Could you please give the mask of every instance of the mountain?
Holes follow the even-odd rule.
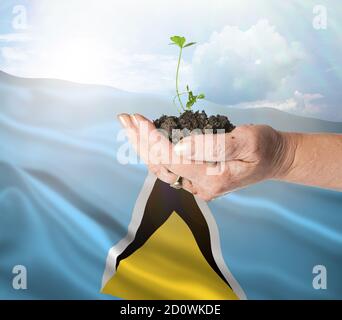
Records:
[[[62,122],[65,129],[73,130],[98,122],[107,122],[116,119],[116,115],[123,112],[132,113],[140,113],[152,119],[156,118],[163,114],[176,114],[176,110],[173,105],[171,100],[158,95],[127,92],[110,87],[95,85],[80,84],[59,80],[22,78],[12,76],[0,71],[0,94],[2,111],[16,119],[31,125],[42,126],[59,127]],[[298,116],[275,109],[269,108],[259,108],[243,109],[231,108],[206,101],[203,109],[209,114],[225,114],[237,125],[246,123],[267,124],[281,130],[311,132],[342,132],[342,123],[328,121]]]

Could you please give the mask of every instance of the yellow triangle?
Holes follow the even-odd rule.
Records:
[[[168,300],[177,299],[239,299],[231,289],[217,274],[208,263],[202,254],[191,231],[185,222],[174,211],[164,224],[148,239],[144,245],[127,258],[120,261],[117,271],[104,287],[102,292],[126,299],[164,299]]]

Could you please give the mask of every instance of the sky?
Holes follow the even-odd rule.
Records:
[[[342,9],[339,0],[304,1],[300,0],[241,0],[237,1],[219,0],[127,0],[123,1],[107,0],[61,0],[57,1],[37,0],[0,0],[0,70],[19,76],[61,79],[84,83],[103,84],[128,91],[161,94],[173,96],[175,88],[175,73],[178,53],[177,47],[168,45],[170,35],[183,35],[190,41],[197,41],[196,46],[185,49],[180,72],[180,86],[184,89],[187,83],[196,92],[204,92],[208,100],[225,105],[241,108],[271,107],[301,115],[342,122],[341,97],[342,72],[341,68],[342,56]]]

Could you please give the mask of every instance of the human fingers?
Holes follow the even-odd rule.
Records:
[[[233,132],[224,134],[208,134],[192,135],[185,138],[176,145],[174,149],[177,155],[185,157],[185,158],[197,161],[218,162],[226,161],[231,160],[237,157],[239,152],[240,139],[235,135],[234,130]]]
[[[162,181],[169,184],[174,184],[178,179],[180,177],[171,172],[165,167],[161,165],[149,165],[148,167],[151,172],[155,175]],[[182,188],[185,190],[193,194],[196,194],[196,190],[193,185],[191,181],[187,179],[182,177],[182,182],[181,180]]]
[[[144,153],[149,160],[149,163],[159,164],[163,164],[167,169],[175,174],[191,180],[206,173],[207,168],[206,164],[193,164],[195,163],[177,155],[174,151],[173,146],[167,137],[155,128],[152,122],[141,115],[135,114],[133,117],[135,125],[139,128],[139,137],[140,153]]]
[[[118,115],[118,119],[123,127],[126,131],[126,134],[129,140],[132,144],[135,150],[137,151],[138,145],[138,138],[137,129],[130,115],[125,113],[123,113]]]

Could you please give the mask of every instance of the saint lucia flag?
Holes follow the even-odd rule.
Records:
[[[227,268],[221,253],[217,227],[209,208],[203,201],[197,200],[190,194],[183,190],[177,190],[149,175],[146,181],[136,204],[127,236],[109,251],[106,268],[103,279],[103,292],[128,299],[232,299],[245,298],[245,295]]]
[[[106,87],[76,84],[55,80],[21,79],[0,72],[0,299],[311,299],[338,299],[342,297],[342,230],[342,193],[272,181],[259,184],[234,192],[207,204],[182,191],[176,191],[149,175],[144,164],[127,161],[134,153],[123,136],[115,116],[122,112],[139,112],[152,119],[159,117],[161,113],[173,114],[173,104],[157,96],[133,94]],[[248,122],[269,124],[281,130],[342,133],[342,124],[295,116],[271,109],[238,110],[208,103],[207,113],[228,115],[236,125]],[[327,289],[317,290],[314,285],[316,266],[324,266],[327,273]],[[26,286],[21,288],[14,283],[19,265],[26,269]]]

